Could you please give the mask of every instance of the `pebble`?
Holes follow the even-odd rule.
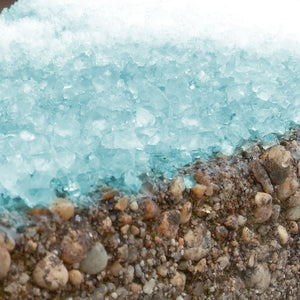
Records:
[[[117,203],[116,203],[114,208],[117,210],[122,211],[124,211],[127,207],[129,200],[127,197],[123,197],[119,199]]]
[[[124,271],[123,267],[122,266],[119,262],[115,262],[110,266],[109,270],[111,274],[115,277],[119,277]]]
[[[299,185],[298,182],[297,178],[295,174],[292,174],[285,179],[285,181],[278,186],[276,191],[277,195],[278,198],[283,201],[284,200],[288,199],[291,196],[297,191]]]
[[[161,215],[158,227],[158,232],[162,235],[169,238],[175,238],[177,234],[179,228],[180,220],[180,212],[177,210],[170,210],[165,212]]]
[[[238,227],[237,217],[234,215],[229,215],[225,221],[224,224],[227,229],[232,230],[236,230]]]
[[[59,198],[55,199],[52,206],[52,210],[53,212],[64,220],[68,220],[73,216],[74,212],[74,207],[73,203],[63,198]]]
[[[206,259],[204,258],[203,258],[197,263],[196,268],[197,272],[201,273],[205,270],[207,265],[206,263]]]
[[[148,295],[151,295],[153,292],[154,286],[155,288],[156,283],[154,279],[150,279],[148,282],[147,280],[143,287],[143,292]]]
[[[175,178],[169,188],[169,191],[173,199],[175,204],[180,202],[181,201],[183,197],[182,194],[184,192],[185,188],[184,180],[183,177],[179,176],[176,178]]]
[[[271,275],[269,271],[268,267],[265,263],[261,263],[257,265],[252,273],[248,282],[248,285],[256,289],[261,293],[265,291],[268,287],[270,284],[271,279]]]
[[[277,228],[278,235],[279,237],[280,243],[284,245],[285,244],[287,243],[289,239],[289,235],[285,227],[281,225],[280,224]]]
[[[202,184],[195,184],[193,188],[191,190],[192,194],[198,199],[200,200],[204,195],[207,189],[207,186]]]
[[[188,223],[192,215],[192,203],[188,201],[188,202],[185,203],[182,208],[180,212],[180,224],[183,224]]]
[[[184,287],[186,282],[186,275],[184,273],[180,272],[176,272],[174,276],[170,281],[171,284],[176,287]]]
[[[11,258],[10,254],[6,248],[3,242],[2,242],[1,244],[1,238],[3,240],[1,234],[0,235],[0,272],[0,280],[7,276],[7,274],[10,268],[11,262]]]
[[[131,202],[129,206],[131,211],[136,212],[137,211],[139,207],[137,201],[135,201],[135,200]]]
[[[215,229],[215,235],[216,239],[220,242],[223,242],[226,238],[228,235],[228,230],[223,226],[217,226]]]
[[[131,283],[130,286],[130,288],[133,294],[137,294],[141,292],[142,290],[142,286],[140,284],[136,283]]]
[[[140,206],[143,212],[143,220],[148,220],[152,219],[156,217],[160,214],[160,210],[156,203],[152,200],[149,198],[145,198],[140,202]]]
[[[222,270],[224,270],[230,263],[229,257],[226,255],[222,255],[224,256],[220,256],[216,261],[217,264],[219,269]]]
[[[296,207],[289,208],[286,212],[286,216],[285,214],[286,219],[292,221],[296,221],[300,219],[300,206],[296,206]]]
[[[33,273],[33,280],[39,287],[47,289],[51,291],[59,290],[67,284],[69,277],[68,271],[61,261],[56,255],[52,254],[48,254],[47,256],[40,261],[36,266]]]
[[[298,224],[294,221],[291,221],[289,224],[289,230],[291,233],[292,234],[298,234],[299,230]]]
[[[122,246],[118,248],[118,256],[121,261],[126,261],[128,257],[129,253],[128,245],[126,244],[122,245]]]
[[[69,237],[65,237],[62,243],[62,248],[63,252],[62,253],[62,257],[61,257],[64,262],[69,264],[78,263],[82,261],[84,257],[84,249],[82,245],[79,242],[71,240]]]
[[[262,186],[265,193],[272,194],[274,191],[274,189],[270,179],[264,167],[256,160],[255,160],[250,163],[250,167],[253,174],[257,182],[259,182]]]
[[[166,277],[168,273],[168,269],[165,264],[161,264],[163,265],[159,265],[156,270],[157,270],[157,273],[162,277]]]
[[[83,281],[83,277],[82,273],[78,270],[72,270],[70,271],[69,272],[69,279],[71,284],[75,286],[79,286],[82,282]]]
[[[266,221],[271,217],[272,213],[272,196],[266,193],[258,192],[255,196],[254,202],[256,206],[255,210],[254,208],[254,212],[255,222],[258,223],[262,223]]]
[[[91,274],[95,274],[99,273],[105,269],[107,265],[108,260],[108,256],[104,247],[100,242],[97,242],[91,249],[91,250],[86,253],[85,258],[81,261],[80,268],[84,273]]]

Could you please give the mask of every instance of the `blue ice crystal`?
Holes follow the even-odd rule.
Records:
[[[0,202],[3,207],[8,207],[22,200],[29,206],[48,203],[57,191],[66,193],[73,198],[88,194],[96,185],[104,182],[118,185],[130,191],[138,191],[141,187],[143,174],[171,177],[181,167],[198,158],[204,159],[217,152],[231,153],[246,141],[251,140],[273,141],[275,134],[281,134],[300,121],[300,57],[286,50],[264,52],[230,46],[211,40],[198,38],[185,42],[169,39],[108,38],[110,24],[104,24],[107,20],[96,22],[97,16],[93,8],[71,7],[55,5],[50,1],[21,0],[9,10],[5,10],[0,16]]]

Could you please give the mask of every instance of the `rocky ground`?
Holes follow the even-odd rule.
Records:
[[[57,199],[50,208],[35,208],[29,211],[24,224],[15,234],[8,218],[2,215],[0,231],[0,299],[7,299],[208,299],[300,299],[300,244],[299,235],[300,217],[300,188],[299,184],[300,170],[300,145],[297,130],[279,145],[266,149],[257,145],[250,151],[236,154],[232,157],[216,157],[208,163],[196,163],[181,170],[173,182],[156,185],[148,184],[144,194],[129,197],[111,189],[99,191],[99,201],[94,206],[83,209],[75,207],[67,199]],[[194,176],[196,183],[190,189],[185,186],[183,179],[186,175]]]

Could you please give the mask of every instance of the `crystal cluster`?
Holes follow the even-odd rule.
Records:
[[[151,40],[119,40],[103,38],[109,28],[96,26],[93,9],[70,9],[66,6],[56,6],[32,0],[20,1],[9,10],[5,10],[0,17],[0,203],[4,206],[16,205],[14,201],[21,199],[29,206],[48,203],[56,191],[65,192],[72,197],[88,194],[92,187],[102,182],[118,184],[131,191],[139,191],[143,174],[171,176],[181,167],[197,158],[206,158],[217,152],[229,154],[248,140],[274,141],[274,134],[283,133],[291,126],[300,122],[300,59],[286,51],[278,51],[268,54],[257,51],[225,46],[220,43],[203,39],[192,40],[188,43]]]

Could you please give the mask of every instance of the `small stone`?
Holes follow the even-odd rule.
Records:
[[[164,236],[170,238],[175,238],[177,234],[179,228],[180,220],[180,212],[177,210],[171,210],[163,213],[162,214],[159,222],[158,229],[159,233]]]
[[[181,272],[176,272],[174,276],[170,281],[170,283],[174,286],[179,287],[183,287],[185,286],[186,278],[185,274]]]
[[[185,203],[182,208],[180,212],[180,224],[183,224],[188,223],[192,215],[192,203],[188,201],[188,202]]]
[[[117,210],[122,211],[124,211],[127,207],[129,200],[127,197],[122,197],[124,198],[120,198],[116,204],[114,208]]]
[[[63,252],[62,253],[62,257],[61,257],[64,262],[70,264],[77,263],[81,262],[84,257],[84,249],[82,245],[79,242],[71,240],[69,237],[65,237],[63,240],[62,244],[62,248]]]
[[[267,289],[270,283],[271,279],[271,275],[267,266],[265,263],[261,263],[260,265],[259,263],[252,273],[248,281],[248,285],[251,287],[256,289],[261,293]]]
[[[128,224],[125,225],[120,228],[121,233],[124,235],[126,235],[128,232],[130,225]]]
[[[30,279],[30,276],[28,274],[24,273],[23,273],[20,275],[19,282],[22,286],[23,285],[27,283]]]
[[[150,279],[148,282],[147,280],[143,287],[143,292],[148,295],[151,295],[155,286],[156,283],[154,279]]]
[[[134,225],[132,225],[130,229],[131,234],[135,236],[139,234],[139,232],[140,232],[138,227]]]
[[[99,273],[105,269],[107,265],[108,259],[108,257],[106,251],[104,247],[101,243],[97,242],[92,248],[91,250],[87,252],[85,258],[81,261],[80,270],[88,274],[95,274]]]
[[[157,273],[162,277],[166,277],[168,273],[168,269],[165,264],[161,264],[163,265],[159,265],[156,270],[157,270]]]
[[[287,210],[285,215],[286,219],[292,221],[296,221],[300,219],[300,206],[295,206],[297,207],[293,207]]]
[[[247,219],[247,218],[241,215],[238,215],[237,220],[239,226],[242,227],[246,225]]]
[[[75,210],[74,207],[73,203],[65,199],[61,198],[56,198],[52,206],[52,210],[55,214],[59,216],[64,220],[69,220],[73,215]]]
[[[142,286],[140,284],[136,283],[131,283],[130,286],[130,290],[131,290],[133,294],[137,294],[141,292],[142,290]]]
[[[82,283],[83,279],[83,277],[82,273],[78,270],[71,270],[69,273],[69,279],[72,285],[77,286],[78,286]]]
[[[15,246],[16,245],[14,240],[11,236],[7,236],[5,240],[5,246],[8,251],[11,252],[14,250]]]
[[[258,223],[262,223],[266,221],[271,217],[272,213],[272,196],[266,193],[259,192],[255,195],[255,199],[254,202],[256,206],[256,207],[254,210],[255,222]]]
[[[278,233],[279,237],[280,243],[284,245],[285,244],[287,243],[289,239],[289,235],[286,229],[286,228],[281,225],[280,224],[277,228]]]
[[[226,255],[222,255],[224,256],[220,256],[216,261],[217,264],[219,269],[222,270],[224,270],[230,263],[229,257]]]
[[[298,182],[297,178],[295,174],[292,174],[285,179],[284,182],[279,185],[276,190],[277,196],[281,201],[288,199],[291,196],[297,191],[299,185]]]
[[[298,234],[299,230],[298,225],[295,221],[291,221],[289,224],[289,231],[293,234]]]
[[[242,230],[242,236],[241,236],[243,241],[247,244],[253,242],[255,238],[255,233],[251,231],[248,227],[244,227]]]
[[[274,189],[270,179],[264,167],[256,160],[255,160],[250,163],[250,167],[253,174],[257,182],[259,182],[262,186],[265,193],[272,194],[274,191]]]
[[[184,182],[183,177],[179,176],[180,177],[175,178],[172,183],[170,187],[169,186],[169,191],[173,198],[175,204],[181,201],[183,197],[182,194],[183,193],[185,189],[185,185]]]
[[[48,254],[45,258],[40,261],[36,266],[33,273],[33,280],[39,287],[47,289],[52,291],[58,290],[65,286],[69,279],[69,275],[67,270],[60,259],[56,255],[52,254]]]
[[[135,201],[135,200],[131,202],[129,206],[131,211],[136,212],[137,211],[139,207],[137,201]]]
[[[4,245],[4,244],[0,242],[0,280],[7,276],[7,274],[9,270],[11,263],[11,257],[8,251]],[[0,240],[1,238],[1,233],[0,235]]]
[[[195,184],[195,185],[191,190],[192,194],[198,199],[201,199],[204,195],[207,189],[207,186],[202,184]]]
[[[118,217],[119,220],[122,225],[130,224],[132,221],[132,217],[126,213],[125,212],[121,212],[119,215],[119,219]]]
[[[160,210],[155,202],[149,198],[148,198],[141,200],[140,206],[143,212],[143,220],[148,220],[152,219],[156,217],[160,214]]]
[[[114,262],[110,267],[109,269],[111,274],[115,277],[119,277],[124,271],[123,267],[122,266],[119,262]]]
[[[238,228],[237,217],[234,215],[229,215],[224,223],[224,225],[225,225],[227,229],[232,230],[236,230]]]
[[[121,261],[126,261],[128,257],[129,253],[128,245],[124,244],[124,245],[118,248],[118,256]]]
[[[35,242],[31,240],[30,239],[27,243],[28,248],[32,251],[35,251],[37,248],[38,244]]]
[[[223,242],[226,238],[228,235],[228,230],[223,226],[217,226],[215,229],[215,235],[216,239],[220,242]]]
[[[205,271],[204,270],[206,269],[206,260],[207,259],[203,258],[197,263],[196,268],[197,272],[201,273]]]

